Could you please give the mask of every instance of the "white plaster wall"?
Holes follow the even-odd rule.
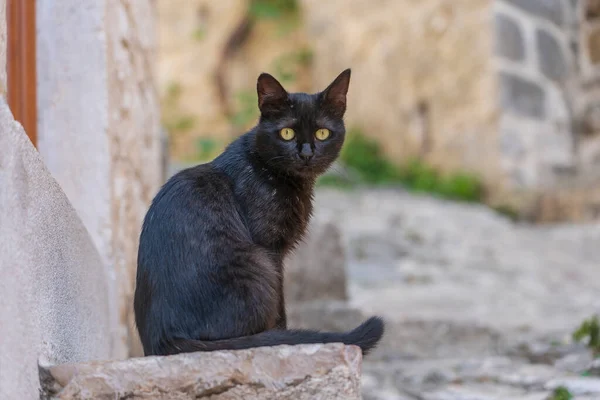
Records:
[[[107,271],[87,231],[63,192],[48,171],[20,125],[14,121],[3,96],[0,96],[0,327],[0,399],[39,399],[38,361],[45,363],[57,363],[114,358],[117,335],[117,310]]]
[[[48,168],[65,192],[87,228],[104,262],[112,271],[117,294],[121,335],[120,355],[124,356],[137,344],[132,315],[132,301],[140,227],[147,208],[162,182],[162,162],[160,140],[160,115],[153,79],[155,34],[153,1],[149,0],[63,0],[59,1],[37,0],[38,134],[38,148]]]
[[[107,184],[110,174],[108,167],[110,159],[107,133],[108,127],[108,102],[106,61],[106,40],[104,30],[104,1],[90,1],[70,0],[52,1],[40,0],[36,2],[37,11],[37,66],[38,84],[37,88],[38,120],[38,149],[49,170],[61,186],[83,221],[106,264],[110,264],[109,246],[110,238],[110,192]]]

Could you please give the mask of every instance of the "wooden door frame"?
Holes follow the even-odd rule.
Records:
[[[36,61],[36,23],[35,0],[7,0],[6,4],[7,28],[7,91],[8,103],[15,119],[21,123],[34,146],[37,145],[37,107],[36,90],[37,84]]]

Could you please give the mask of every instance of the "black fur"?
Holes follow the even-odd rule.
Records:
[[[325,333],[301,330],[287,330],[283,290],[283,260],[304,234],[312,212],[313,189],[316,177],[327,169],[339,154],[345,135],[343,119],[351,70],[346,70],[323,92],[315,94],[289,93],[269,74],[260,74],[257,87],[261,115],[258,125],[235,141],[214,161],[181,171],[169,180],[157,194],[145,218],[140,239],[136,288],[134,303],[136,322],[146,355],[164,355],[185,352],[236,349],[287,344],[343,342],[360,346],[365,353],[375,346],[383,334],[384,323],[375,316],[348,333]],[[294,128],[296,135],[295,140],[285,141],[279,135],[281,128]],[[328,128],[332,134],[326,141],[315,139],[315,130]]]

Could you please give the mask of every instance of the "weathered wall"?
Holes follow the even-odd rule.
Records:
[[[283,83],[292,90],[310,90],[309,75],[306,64],[310,62],[310,54],[306,53],[304,58],[298,56],[308,44],[300,22],[292,17],[284,17],[273,20],[266,18],[256,18],[248,14],[248,0],[158,0],[158,87],[162,103],[164,124],[170,130],[172,152],[180,159],[194,157],[197,151],[197,138],[211,138],[221,147],[257,120],[258,112],[255,96],[255,82],[261,72],[277,73],[281,71],[291,72],[295,77]],[[221,74],[225,85],[220,87],[217,77]]]
[[[578,35],[576,11],[570,0],[497,0],[494,4],[496,61],[500,86],[500,99],[499,104],[502,114],[500,126],[500,146],[502,166],[510,183],[514,186],[536,189],[556,186],[562,175],[572,170],[576,163],[574,126],[573,122],[574,86],[577,73],[572,45],[573,40]]]
[[[14,121],[3,96],[0,96],[0,209],[0,296],[2,304],[0,314],[0,399],[39,399],[38,359],[44,363],[59,363],[112,358],[116,356],[115,346],[118,340],[117,329],[117,311],[108,271],[83,224],[56,181],[52,177],[20,125]]]
[[[39,150],[50,171],[56,178],[86,225],[104,261],[110,268],[118,293],[122,339],[119,354],[128,355],[128,348],[136,346],[136,335],[131,312],[139,230],[147,207],[162,181],[159,120],[160,116],[153,83],[154,27],[153,1],[106,0],[83,3],[77,0],[57,2],[38,1],[38,68]]]
[[[479,171],[489,179],[497,179],[498,169],[496,82],[492,57],[493,38],[491,0],[472,0],[464,1],[442,0],[415,1],[381,0],[376,7],[364,0],[336,1],[301,0],[305,19],[315,54],[314,63],[315,89],[321,87],[344,68],[353,67],[353,76],[350,88],[347,118],[348,125],[361,127],[364,132],[379,139],[396,162],[410,155],[421,155],[431,163],[450,169],[460,167]]]
[[[110,177],[109,175],[111,236],[110,243],[111,255],[119,281],[120,316],[128,331],[127,344],[131,355],[143,355],[137,335],[132,308],[139,236],[143,220],[149,204],[163,182],[160,113],[154,82],[155,54],[155,13],[153,0],[111,0],[106,3],[107,55],[108,91],[108,128]]]

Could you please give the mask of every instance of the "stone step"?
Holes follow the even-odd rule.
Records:
[[[568,389],[575,399],[600,399],[600,377],[585,377],[560,370],[550,365],[530,364],[526,360],[503,357],[463,358],[404,361],[389,363],[375,362],[365,363],[363,370],[363,390],[365,400],[396,400],[411,399],[434,400],[502,400],[508,399],[519,400],[546,400],[555,389],[562,387]]]
[[[148,357],[117,361],[59,365],[40,369],[43,399],[79,400],[84,399],[201,399],[224,400],[243,399],[336,400],[360,399],[360,377],[362,354],[358,347],[339,344],[321,345],[278,346],[236,351],[220,351],[208,353],[192,353],[163,357]]]

